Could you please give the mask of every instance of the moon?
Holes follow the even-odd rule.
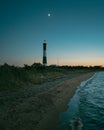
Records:
[[[48,17],[52,16],[50,15],[52,14],[48,13]]]

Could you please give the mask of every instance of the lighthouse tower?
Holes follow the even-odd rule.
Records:
[[[46,50],[46,40],[44,40],[43,45],[43,65],[47,65],[47,61]]]

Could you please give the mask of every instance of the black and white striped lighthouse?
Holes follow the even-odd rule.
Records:
[[[46,50],[46,40],[44,40],[43,45],[43,65],[47,65],[47,61]]]

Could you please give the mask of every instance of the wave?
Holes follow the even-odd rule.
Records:
[[[86,81],[82,82],[81,84],[76,91],[75,95],[73,97],[68,105],[69,106],[66,112],[63,112],[60,116],[60,120],[61,118],[62,124],[55,130],[104,130],[104,72],[101,72],[97,73],[91,78]]]

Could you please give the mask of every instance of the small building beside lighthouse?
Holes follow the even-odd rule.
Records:
[[[43,45],[43,65],[47,65],[47,61],[46,48],[46,44],[47,46],[46,40],[44,40]]]

